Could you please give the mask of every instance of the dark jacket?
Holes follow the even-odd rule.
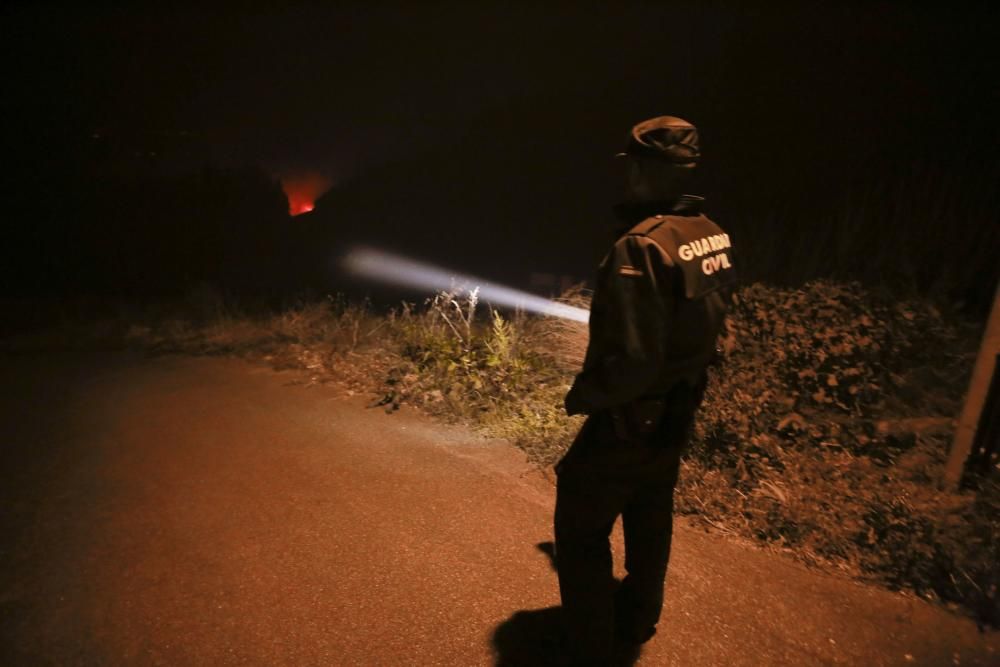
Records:
[[[713,357],[735,280],[731,243],[727,234],[699,211],[702,199],[686,195],[672,205],[658,207],[662,212],[645,217],[620,237],[600,265],[590,313],[590,338],[582,372],[578,375],[565,401],[568,414],[591,414],[624,405],[638,398],[665,395],[680,379],[696,385]]]

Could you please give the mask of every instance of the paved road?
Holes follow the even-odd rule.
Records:
[[[558,588],[548,559],[537,545],[549,540],[553,490],[513,448],[405,411],[390,416],[333,387],[301,385],[295,373],[281,373],[236,360],[77,355],[10,355],[0,360],[2,457],[0,473],[0,665],[529,665],[537,638],[548,636],[557,614]],[[1000,665],[997,634],[979,634],[971,622],[913,599],[807,570],[786,559],[679,524],[661,630],[640,659],[640,665]]]

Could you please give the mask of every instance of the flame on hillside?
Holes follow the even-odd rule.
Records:
[[[285,174],[280,177],[282,188],[288,200],[290,216],[296,216],[314,210],[316,200],[328,190],[332,184],[331,179],[317,172],[302,172],[298,173]]]

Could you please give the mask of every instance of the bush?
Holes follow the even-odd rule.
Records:
[[[970,329],[949,325],[933,305],[917,302],[892,302],[866,291],[859,285],[817,281],[794,290],[752,285],[737,294],[724,341],[725,366],[714,370],[678,491],[678,509],[738,533],[793,550],[807,562],[827,561],[892,586],[910,588],[927,596],[961,603],[996,623],[1000,529],[994,511],[999,497],[996,487],[987,485],[978,493],[952,494],[937,490],[953,428],[951,416],[957,414],[974,357],[977,338]]]
[[[564,449],[571,428],[562,410],[562,397],[568,389],[565,373],[554,367],[553,358],[540,350],[538,322],[516,313],[512,321],[493,309],[485,322],[477,320],[478,293],[461,294],[445,291],[429,300],[422,311],[407,305],[394,316],[392,330],[398,358],[386,381],[387,387],[380,403],[396,408],[403,401],[413,402],[437,414],[474,420],[496,436],[509,438],[524,449],[533,461],[550,464],[553,454]]]

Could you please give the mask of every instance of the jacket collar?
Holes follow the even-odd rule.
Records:
[[[620,203],[614,207],[615,213],[621,222],[631,226],[647,218],[658,214],[667,215],[694,216],[700,213],[704,201],[703,197],[685,194],[674,200],[634,203]]]
[[[686,216],[691,215],[696,215],[700,214],[704,202],[704,198],[699,196],[685,194],[673,203],[673,207],[669,212],[669,214]]]

